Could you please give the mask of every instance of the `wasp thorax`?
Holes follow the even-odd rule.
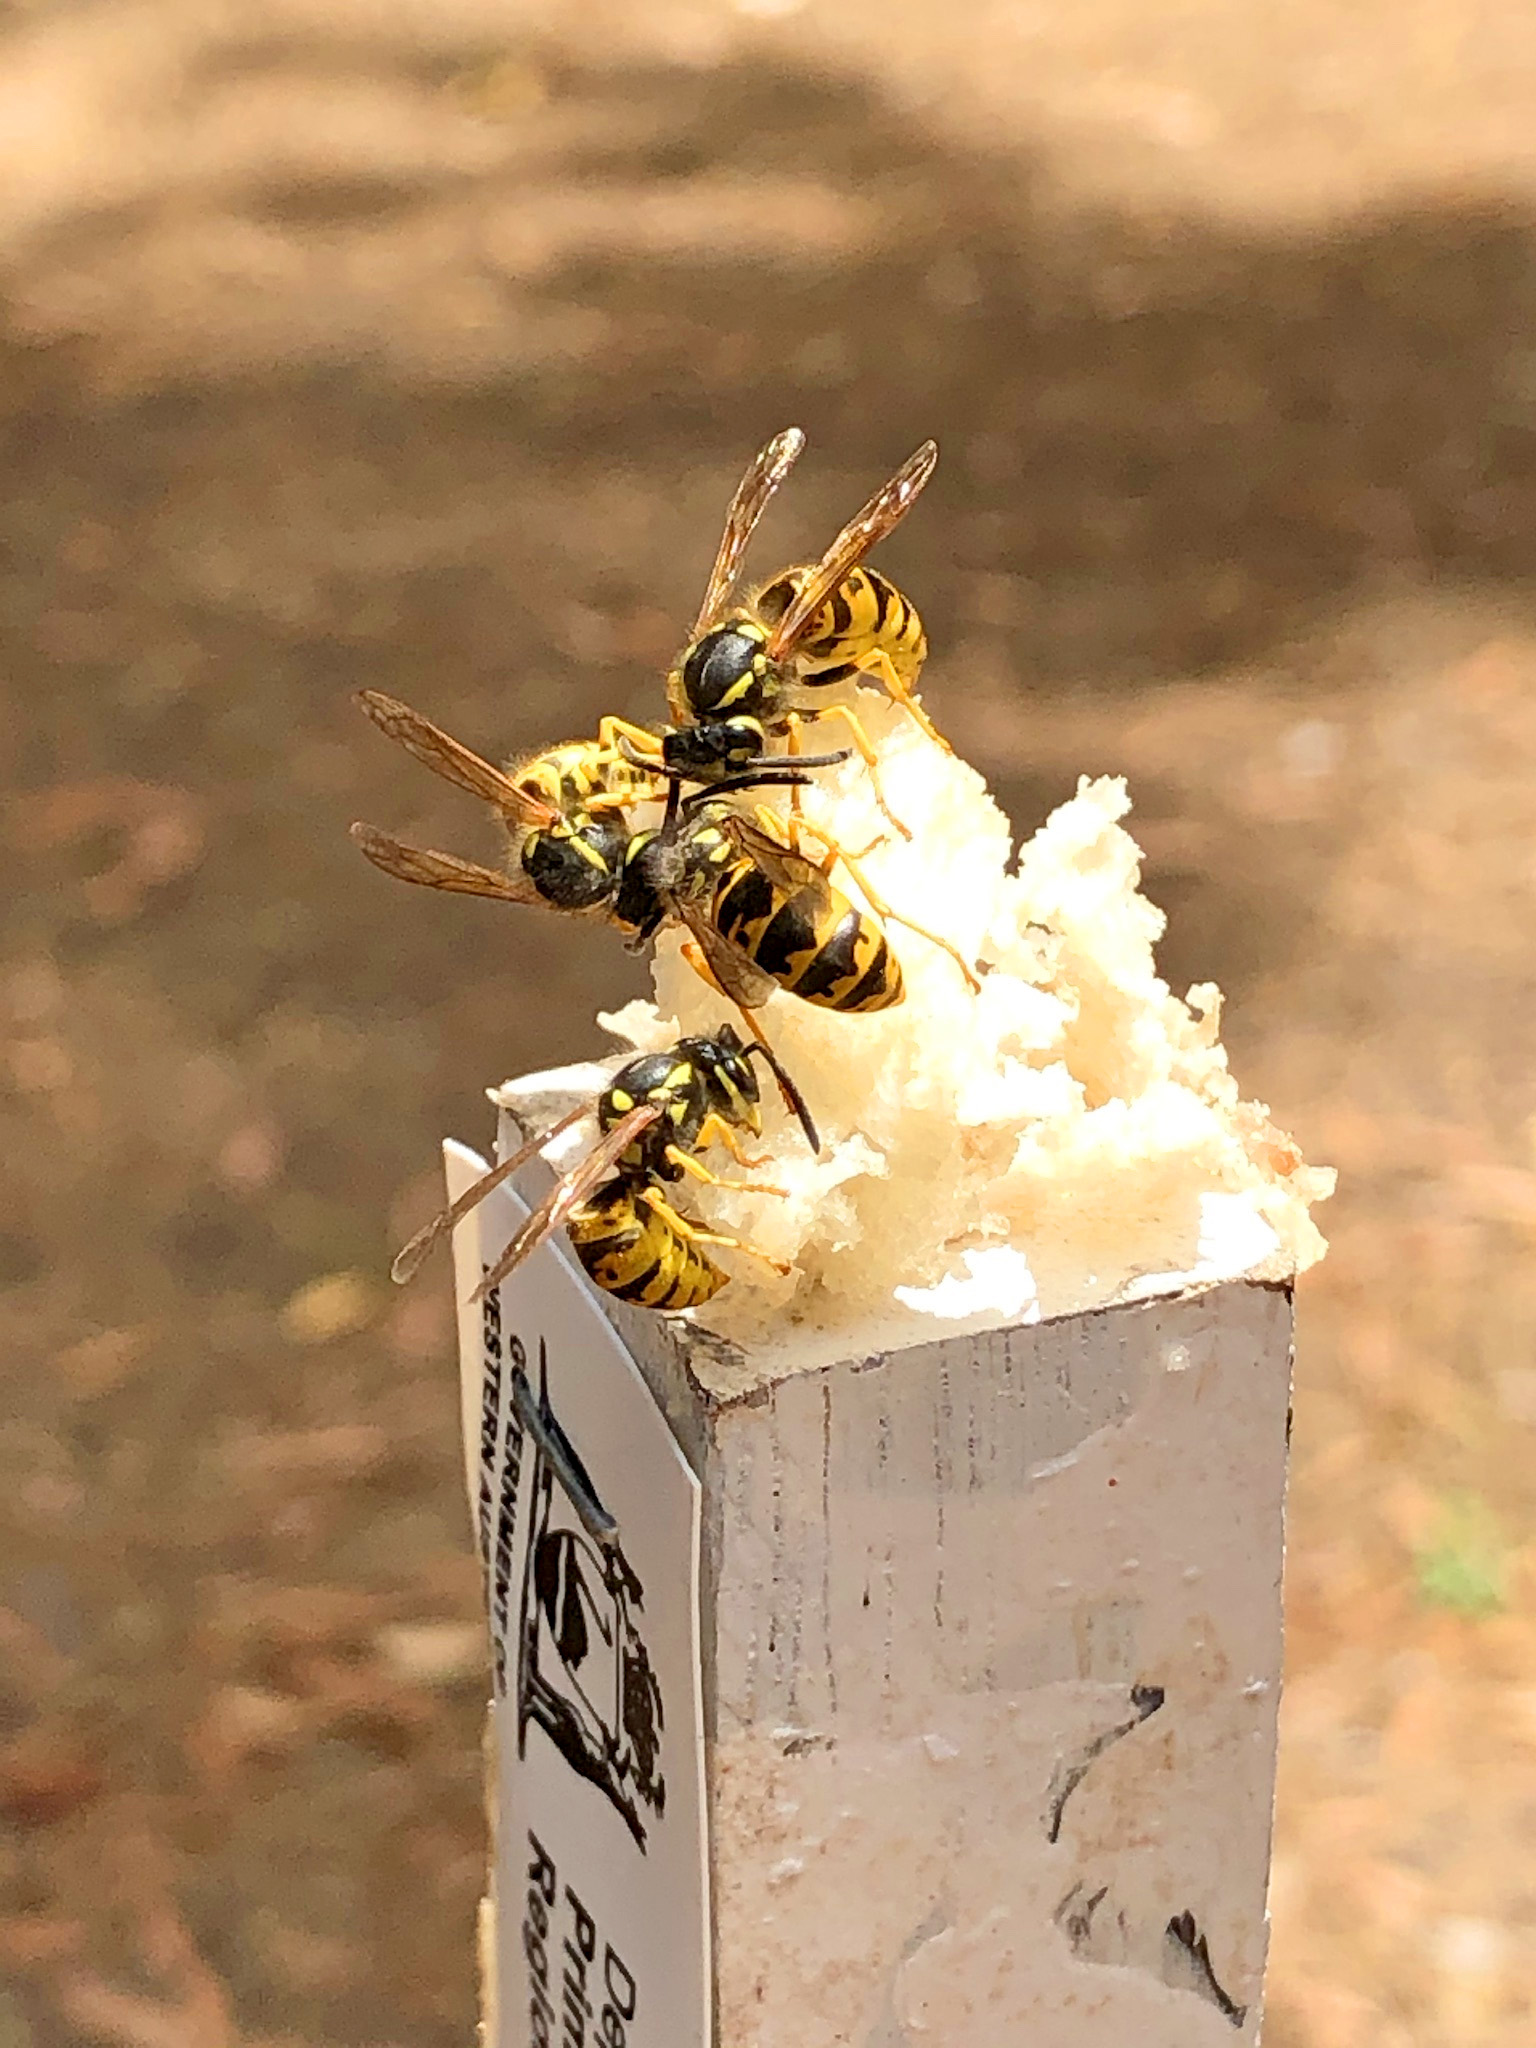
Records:
[[[718,627],[701,637],[689,651],[683,663],[682,680],[688,703],[696,718],[753,708],[753,699],[768,671],[763,656],[767,634],[752,620],[737,620]]]
[[[531,833],[523,846],[521,858],[524,871],[544,899],[553,907],[569,910],[591,909],[607,904],[616,889],[628,838],[625,828],[615,819],[590,819],[579,825]]]

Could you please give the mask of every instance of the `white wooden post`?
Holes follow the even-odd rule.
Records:
[[[1281,1642],[1281,1577],[1292,1317],[1288,1284],[1244,1280],[784,1375],[769,1348],[744,1356],[704,1333],[607,1301],[603,1305],[703,1489],[699,1611],[715,2048],[1214,2048],[1259,2040]],[[527,2014],[503,1999],[487,2048],[528,2041]],[[468,1332],[466,1414],[478,1412],[479,1352]],[[524,1901],[504,1895],[496,1909],[508,1932]]]

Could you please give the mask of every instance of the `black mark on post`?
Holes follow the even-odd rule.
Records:
[[[1056,1924],[1066,1934],[1074,1954],[1081,1954],[1087,1947],[1092,1937],[1094,1916],[1108,1893],[1107,1884],[1085,1897],[1083,1884],[1079,1881],[1060,1903],[1053,1916]]]
[[[1093,1738],[1075,1758],[1058,1760],[1047,1792],[1046,1829],[1048,1842],[1055,1843],[1059,1840],[1065,1805],[1097,1758],[1161,1708],[1165,1700],[1165,1690],[1160,1686],[1137,1683],[1130,1691],[1131,1717]]]
[[[836,1745],[835,1737],[827,1734],[814,1732],[803,1732],[783,1736],[780,1742],[781,1754],[787,1757],[802,1756],[818,1750],[833,1750]]]
[[[1199,1929],[1193,1914],[1187,1910],[1167,1922],[1164,1946],[1164,1978],[1172,1987],[1192,1990],[1214,2005],[1237,2028],[1241,2028],[1246,2018],[1247,2007],[1234,2001],[1217,1979],[1210,1958],[1207,1938]]]
[[[558,1480],[582,1524],[594,1541],[608,1548],[616,1545],[619,1538],[619,1524],[599,1500],[585,1467],[563,1429],[535,1395],[523,1369],[515,1368],[510,1379],[512,1401],[517,1417]],[[541,1371],[545,1357],[541,1338]]]
[[[945,1628],[946,1500],[951,1476],[948,1453],[953,1427],[953,1405],[948,1363],[941,1363],[939,1416],[935,1423],[934,1440],[935,1513],[936,1519],[935,1545],[936,1551],[933,1614],[935,1629],[942,1634]]]
[[[525,1755],[530,1725],[539,1727],[576,1774],[598,1788],[622,1817],[642,1855],[648,1847],[642,1805],[659,1821],[665,1813],[666,1782],[660,1766],[665,1714],[661,1690],[644,1638],[644,1588],[617,1540],[617,1524],[603,1506],[580,1455],[548,1400],[547,1346],[541,1337],[536,1397],[519,1363],[512,1377],[514,1405],[534,1449],[517,1639],[517,1733],[519,1757]]]
[[[837,1711],[837,1682],[833,1643],[831,1590],[832,1524],[830,1505],[832,1453],[832,1389],[829,1377],[823,1384],[822,1501],[822,1556],[821,1601],[826,1677],[830,1713],[835,1720]]]

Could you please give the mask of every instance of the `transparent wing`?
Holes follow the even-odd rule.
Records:
[[[413,847],[361,821],[351,825],[350,836],[371,863],[397,879],[454,893],[462,893],[529,905],[543,902],[532,884],[440,851]]]
[[[554,824],[559,815],[554,808],[518,786],[508,777],[406,704],[374,689],[358,692],[357,700],[372,722],[434,772],[520,822],[545,829]]]
[[[565,1222],[573,1211],[599,1186],[639,1133],[661,1117],[662,1111],[655,1103],[645,1103],[630,1111],[563,1177],[527,1219],[469,1299],[478,1303]]]
[[[817,889],[835,895],[835,891],[820,867],[753,820],[740,813],[734,813],[720,821],[721,827],[733,844],[759,867],[776,889],[789,893]]]
[[[409,1240],[392,1261],[391,1276],[396,1284],[405,1285],[414,1275],[436,1244],[501,1184],[568,1129],[592,1112],[585,1103],[568,1113],[564,1118],[475,1181],[458,1199]]]
[[[718,620],[737,578],[748,543],[769,502],[805,446],[805,435],[796,427],[781,432],[761,449],[743,476],[729,509],[719,549],[690,639],[695,640]]]
[[[770,659],[782,659],[792,650],[816,614],[849,573],[901,521],[933,473],[939,455],[935,441],[925,441],[907,461],[838,534],[818,564],[809,571],[768,642],[766,651]]]
[[[676,912],[698,945],[713,976],[725,994],[745,1011],[760,1007],[773,992],[777,984],[743,950],[711,924],[700,907],[693,904],[676,903]]]

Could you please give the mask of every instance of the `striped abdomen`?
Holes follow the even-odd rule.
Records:
[[[813,868],[800,888],[782,890],[745,852],[721,878],[710,912],[710,922],[786,991],[819,1006],[845,1013],[874,1012],[902,1002],[905,988],[900,967],[877,917],[856,907]]]
[[[707,1303],[727,1282],[728,1276],[696,1245],[679,1235],[669,1222],[638,1199],[630,1183],[621,1178],[611,1182],[574,1211],[567,1224],[569,1237],[583,1266],[596,1285],[615,1296],[660,1311],[678,1311]]]
[[[915,682],[928,653],[925,634],[917,609],[886,577],[869,567],[855,567],[827,600],[796,644],[793,659],[800,681],[820,686],[867,673],[867,656],[877,647],[888,656],[900,680],[910,688]],[[796,569],[780,577],[761,594],[758,602],[767,616],[782,615],[794,583],[806,572]]]

